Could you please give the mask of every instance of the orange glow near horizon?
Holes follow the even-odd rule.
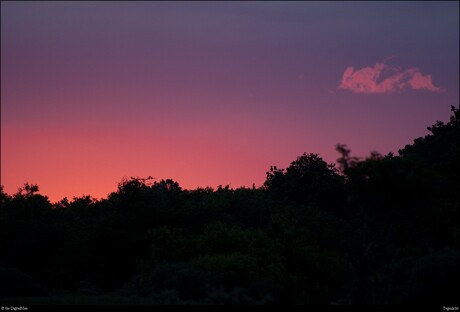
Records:
[[[53,203],[65,197],[69,199],[86,195],[100,199],[117,190],[117,184],[125,177],[137,176],[142,177],[153,176],[157,181],[170,178],[179,183],[182,188],[189,189],[230,185],[231,188],[260,186],[264,183],[266,173],[272,164],[284,168],[304,152],[320,154],[328,163],[335,162],[338,155],[333,148],[337,142],[347,143],[355,154],[366,155],[377,138],[380,144],[388,148],[384,153],[397,150],[391,148],[391,138],[386,138],[383,132],[366,131],[366,127],[374,122],[370,119],[367,123],[336,123],[336,128],[330,128],[320,120],[301,123],[294,117],[280,113],[274,117],[249,111],[244,114],[229,111],[217,118],[205,111],[182,114],[166,111],[159,116],[146,112],[137,116],[137,120],[127,111],[105,120],[100,112],[86,119],[80,111],[63,119],[42,123],[39,119],[21,123],[2,123],[2,184],[8,194],[13,194],[26,182],[38,184],[41,194],[48,196]],[[346,140],[353,134],[355,141]],[[380,116],[376,112],[375,121]]]
[[[85,124],[79,128],[61,125],[38,127],[10,128],[2,133],[2,145],[10,147],[2,152],[2,179],[7,193],[12,194],[26,182],[39,184],[41,194],[48,196],[53,203],[65,197],[70,198],[88,195],[98,198],[104,198],[111,192],[116,191],[118,182],[124,177],[152,175],[157,180],[171,178],[187,189],[194,189],[198,187],[215,187],[228,184],[233,188],[263,184],[269,166],[275,164],[279,165],[282,152],[291,149],[289,142],[281,139],[282,132],[272,134],[271,138],[264,140],[257,131],[257,126],[241,118],[238,127],[233,126],[232,121],[223,119],[210,124],[195,120],[201,127],[183,122],[173,133],[169,127],[153,129],[147,125],[125,129],[107,125]],[[268,156],[261,162],[261,154]]]

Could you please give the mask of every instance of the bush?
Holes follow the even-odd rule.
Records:
[[[4,298],[7,297],[15,297],[38,296],[45,296],[48,294],[45,288],[33,282],[31,277],[13,268],[0,268],[0,297]]]

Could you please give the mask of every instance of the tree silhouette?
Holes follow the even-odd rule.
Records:
[[[44,303],[60,302],[64,293],[80,300],[89,297],[99,303],[115,300],[151,304],[430,304],[442,305],[456,304],[460,274],[460,205],[458,199],[460,144],[459,110],[452,106],[452,116],[447,123],[437,122],[427,130],[431,133],[400,149],[398,155],[381,155],[375,152],[362,159],[353,156],[345,144],[335,146],[340,155],[336,166],[325,162],[318,154],[304,153],[284,169],[271,166],[262,187],[232,189],[229,185],[222,187],[185,190],[170,178],[152,182],[153,178],[123,178],[117,189],[105,199],[97,200],[89,196],[65,198],[52,205],[46,196],[40,195],[38,185],[27,183],[11,196],[0,186],[0,297],[1,301],[24,304],[29,296],[41,296]]]

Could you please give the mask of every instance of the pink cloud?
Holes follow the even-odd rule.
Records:
[[[431,75],[425,75],[425,76],[419,72],[416,72],[408,82],[409,85],[414,89],[427,89],[427,90],[436,92],[437,91],[441,91],[441,89],[440,88],[433,85],[432,79]]]
[[[371,67],[365,67],[355,71],[353,67],[350,66],[345,69],[339,88],[351,90],[356,93],[388,93],[405,88],[410,88],[418,90],[422,90],[422,89],[434,92],[443,91],[438,87],[434,86],[431,75],[423,75],[418,68],[411,68],[403,71],[402,69],[386,65],[383,63],[378,63]]]

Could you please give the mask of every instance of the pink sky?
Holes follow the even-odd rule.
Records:
[[[1,183],[10,195],[26,182],[38,184],[42,193],[54,201],[67,197],[90,195],[100,198],[115,190],[122,177],[150,175],[158,179],[172,178],[184,188],[228,185],[232,187],[262,185],[270,165],[285,167],[303,153],[319,153],[327,162],[334,162],[338,156],[333,147],[338,143],[348,144],[355,156],[366,156],[372,149],[382,153],[395,152],[417,137],[427,134],[426,127],[439,120],[448,121],[451,106],[459,103],[458,2],[375,3],[307,2],[112,2],[1,2]]]

